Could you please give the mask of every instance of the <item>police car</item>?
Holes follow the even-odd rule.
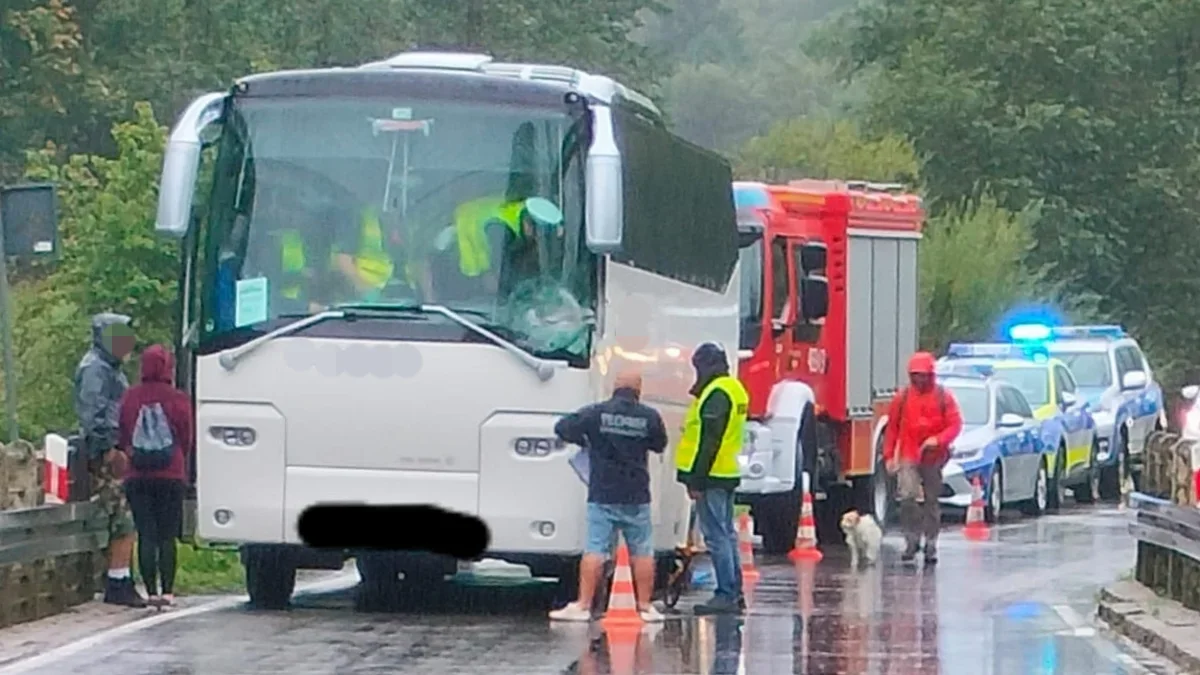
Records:
[[[1095,421],[1077,394],[1077,384],[1067,365],[1061,360],[1047,355],[1046,350],[1007,343],[950,344],[946,355],[938,362],[951,372],[984,367],[995,376],[1018,388],[1031,406],[1035,418],[1044,422],[1041,429],[1048,456],[1050,479],[1049,509],[1054,510],[1063,505],[1066,489],[1072,490],[1077,501],[1089,504],[1096,499],[1099,471],[1094,466],[1094,459],[1098,445]]]
[[[1086,403],[1096,423],[1098,443],[1096,463],[1099,468],[1098,490],[1102,499],[1115,500],[1120,498],[1122,478],[1127,476],[1138,482],[1146,440],[1153,431],[1166,429],[1166,415],[1162,391],[1138,343],[1118,325],[1047,326],[1038,324],[1023,324],[1011,327],[1009,337],[1016,343],[1042,345],[1050,355],[1066,363],[1074,377],[1079,395]]]
[[[951,445],[951,456],[943,470],[943,484],[939,500],[943,505],[964,508],[969,506],[973,496],[972,485],[978,478],[985,504],[984,515],[987,522],[995,522],[1002,506],[1018,504],[1029,515],[1041,515],[1049,507],[1049,459],[1052,455],[1043,439],[1045,422],[1037,420],[1029,403],[1017,387],[995,376],[983,365],[969,369],[948,367],[943,363],[937,372],[939,383],[952,393],[959,404],[963,421],[963,430]]]

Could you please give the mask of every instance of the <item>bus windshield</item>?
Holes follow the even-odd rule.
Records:
[[[347,304],[388,307],[435,304],[456,310],[533,353],[550,358],[581,357],[588,352],[595,301],[595,262],[583,238],[583,123],[565,110],[458,101],[390,100],[382,97],[235,98],[228,108],[217,156],[207,223],[201,243],[205,262],[202,341],[237,331],[259,333],[322,310]]]

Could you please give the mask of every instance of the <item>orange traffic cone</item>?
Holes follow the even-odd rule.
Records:
[[[739,556],[743,581],[752,583],[758,580],[761,575],[755,567],[752,537],[753,530],[749,514],[742,513],[738,520],[739,540]]]
[[[989,529],[984,518],[984,504],[980,480],[978,476],[972,480],[972,501],[967,511],[964,529],[964,536],[969,539],[976,540],[985,540],[989,538]]]
[[[809,484],[809,477],[806,471],[802,476],[802,496],[801,511],[794,548],[789,552],[789,560],[801,560],[820,561],[824,556],[817,547],[815,520],[813,514],[813,502]]]
[[[609,598],[608,608],[600,623],[607,629],[628,626],[641,627],[644,623],[638,611],[632,576],[630,559],[627,547],[622,537],[617,553],[617,561]]]

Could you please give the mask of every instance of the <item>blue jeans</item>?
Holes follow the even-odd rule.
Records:
[[[735,601],[742,595],[742,576],[738,551],[738,536],[734,523],[734,496],[732,491],[721,489],[709,489],[702,492],[701,497],[696,503],[700,529],[713,566],[716,583],[715,597],[722,600]]]

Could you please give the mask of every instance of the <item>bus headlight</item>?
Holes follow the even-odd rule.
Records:
[[[547,456],[553,452],[565,448],[566,444],[562,440],[557,438],[537,437],[522,437],[515,440],[514,447],[517,455],[525,457],[543,457]]]
[[[253,445],[256,440],[256,434],[254,430],[248,427],[214,426],[209,428],[210,436],[216,440],[226,445],[234,447],[247,447]]]

